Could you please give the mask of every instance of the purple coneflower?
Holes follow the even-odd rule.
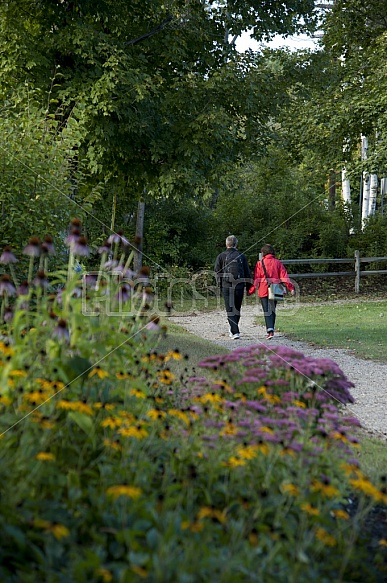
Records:
[[[103,268],[105,270],[115,270],[118,266],[118,261],[113,259],[110,259],[104,263]]]
[[[77,286],[73,289],[71,296],[72,297],[76,298],[80,298],[82,295],[82,293],[83,289]]]
[[[119,231],[113,233],[109,236],[108,241],[111,244],[120,244],[123,249],[127,249],[130,245],[130,244],[127,238],[123,235],[123,231],[119,230]]]
[[[89,287],[93,287],[96,285],[98,277],[98,274],[96,273],[86,273],[83,277],[83,281],[85,285]]]
[[[53,242],[53,238],[49,235],[45,235],[42,245],[42,252],[48,255],[53,255],[55,254],[55,250]]]
[[[36,276],[33,281],[33,284],[37,287],[41,287],[39,288],[46,289],[48,286],[48,280],[45,272],[41,270],[37,272]]]
[[[39,257],[41,254],[41,243],[39,238],[37,237],[31,237],[26,247],[24,248],[23,253],[29,256],[30,257]]]
[[[155,314],[145,327],[147,329],[153,331],[157,331],[160,329],[159,322],[159,317],[156,315]]]
[[[131,287],[125,284],[123,284],[116,295],[116,299],[121,302],[125,303],[126,302],[130,299],[131,293]]]
[[[127,249],[130,245],[130,244],[127,238],[124,236],[122,231],[118,231],[118,233],[117,233],[120,237],[120,242],[121,246],[123,249]]]
[[[70,336],[66,320],[62,319],[59,319],[57,325],[54,329],[51,335],[59,340],[64,340],[68,341],[70,340]]]
[[[142,297],[143,302],[150,303],[153,299],[153,293],[152,289],[148,287],[143,290]]]
[[[16,291],[15,287],[12,281],[10,276],[6,274],[5,274],[0,277],[0,295],[7,295],[11,296],[15,295]]]
[[[29,293],[29,285],[27,280],[23,280],[17,290],[17,295],[20,296],[27,296]]]
[[[105,240],[105,241],[98,249],[98,253],[101,254],[106,253],[106,254],[110,252],[111,248],[111,244],[107,241],[109,240]]]
[[[80,231],[77,227],[73,227],[70,232],[68,236],[66,237],[64,241],[67,246],[71,246],[78,241],[81,235]]]
[[[77,241],[73,241],[71,244],[71,249],[72,253],[76,256],[88,256],[90,252],[87,244],[87,240],[85,236],[80,236]]]
[[[13,310],[11,306],[7,306],[4,311],[3,318],[4,322],[8,323],[12,321],[13,317]]]
[[[7,264],[12,264],[18,262],[18,260],[14,254],[12,253],[11,248],[10,246],[5,246],[3,250],[3,252],[0,257],[0,263]]]

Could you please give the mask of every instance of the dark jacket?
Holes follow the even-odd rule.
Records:
[[[252,281],[250,272],[247,260],[244,254],[240,252],[235,248],[229,248],[217,256],[215,264],[215,275],[217,284],[220,288],[227,287],[232,287],[243,283],[247,290],[250,288]],[[238,256],[242,260],[243,270],[243,277],[233,281],[228,281],[228,278],[225,273],[225,267],[230,260]]]

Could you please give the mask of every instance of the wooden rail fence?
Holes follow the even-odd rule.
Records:
[[[387,257],[360,257],[360,252],[355,250],[354,258],[334,259],[301,259],[281,260],[284,265],[317,264],[354,264],[354,271],[330,272],[296,273],[289,273],[290,278],[310,278],[336,276],[354,276],[355,280],[355,293],[359,293],[360,289],[360,282],[361,276],[366,276],[380,274],[387,274],[387,270],[362,270],[361,267],[363,263],[376,263],[387,262]]]

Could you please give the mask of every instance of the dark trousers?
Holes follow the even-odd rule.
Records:
[[[226,311],[231,333],[235,334],[239,333],[239,328],[240,312],[243,299],[244,293],[245,284],[239,284],[235,286],[223,287],[222,290]]]
[[[264,313],[264,317],[267,331],[273,331],[273,333],[275,329],[276,311],[277,300],[269,300],[267,296],[265,297],[261,297],[260,299],[262,307]]]

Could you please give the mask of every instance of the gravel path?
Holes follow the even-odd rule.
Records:
[[[387,364],[379,363],[354,357],[347,350],[328,348],[316,348],[305,342],[292,341],[279,333],[268,344],[285,345],[314,358],[328,358],[334,360],[340,367],[349,380],[354,383],[351,393],[355,399],[355,404],[347,407],[347,411],[356,416],[360,421],[364,429],[378,437],[387,438]],[[262,312],[258,312],[258,306],[246,305],[242,307],[240,326],[241,337],[238,341],[229,338],[227,321],[224,310],[202,313],[193,312],[186,315],[171,315],[170,320],[182,326],[190,332],[196,335],[232,350],[238,346],[245,346],[261,343],[268,343],[265,338],[266,332],[265,327],[255,324],[257,314],[263,319]],[[280,308],[277,315],[278,324],[280,325],[281,315],[281,309],[287,308]]]

